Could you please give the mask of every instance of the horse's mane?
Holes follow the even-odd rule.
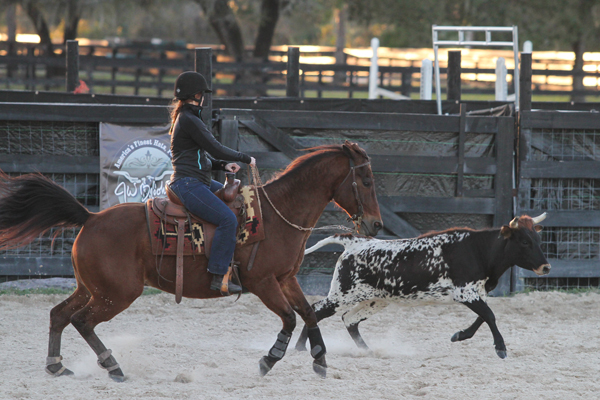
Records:
[[[307,153],[295,159],[282,171],[275,174],[267,183],[269,183],[275,180],[282,178],[283,176],[292,174],[299,170],[306,163],[314,163],[326,157],[336,154],[342,154],[346,155],[343,148],[343,145],[335,144],[330,144],[328,145],[324,145],[303,149]],[[369,158],[366,152],[357,145],[352,143],[352,149],[367,159]]]

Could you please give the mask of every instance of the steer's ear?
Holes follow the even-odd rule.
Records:
[[[535,231],[539,233],[540,232],[542,231],[544,227],[541,225],[535,225],[534,227]]]
[[[511,234],[512,234],[512,230],[509,226],[505,225],[501,227],[500,234],[506,239],[510,238]]]

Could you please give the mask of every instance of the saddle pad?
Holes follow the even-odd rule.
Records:
[[[264,226],[262,216],[262,212],[257,195],[258,188],[251,186],[243,186],[240,191],[244,198],[245,212],[245,220],[240,225],[238,232],[237,244],[241,246],[261,241],[265,239]]]
[[[245,186],[240,191],[244,198],[244,217],[238,227],[237,246],[243,246],[263,240],[265,237],[261,211],[259,206],[255,188]],[[167,223],[154,213],[150,207],[146,207],[149,230],[153,255],[177,255],[177,226]],[[190,223],[185,223],[184,242],[184,255],[189,256],[196,254],[206,254],[206,247],[210,247],[216,226],[199,219],[193,221],[190,228]]]

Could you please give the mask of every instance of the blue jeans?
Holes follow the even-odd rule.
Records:
[[[212,179],[210,187],[204,183],[195,178],[186,177],[178,179],[170,184],[170,188],[174,191],[185,206],[191,213],[212,224],[217,226],[211,247],[208,267],[208,271],[214,274],[224,275],[227,271],[232,260],[236,244],[237,219],[235,215],[223,201],[213,194],[224,185]]]

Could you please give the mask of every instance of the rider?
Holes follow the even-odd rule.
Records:
[[[171,178],[170,187],[189,211],[195,215],[217,226],[211,248],[211,256],[208,263],[208,271],[213,274],[210,289],[219,291],[223,285],[228,288],[228,292],[221,291],[223,295],[238,293],[242,290],[240,286],[228,281],[223,282],[233,258],[236,242],[237,219],[235,215],[222,200],[213,193],[221,188],[222,184],[212,179],[211,170],[223,170],[236,173],[241,167],[231,161],[237,161],[253,165],[257,162],[254,158],[224,146],[216,140],[201,118],[204,93],[211,92],[204,77],[197,72],[187,71],[179,75],[175,83],[173,106],[171,113],[171,145],[173,174]]]

